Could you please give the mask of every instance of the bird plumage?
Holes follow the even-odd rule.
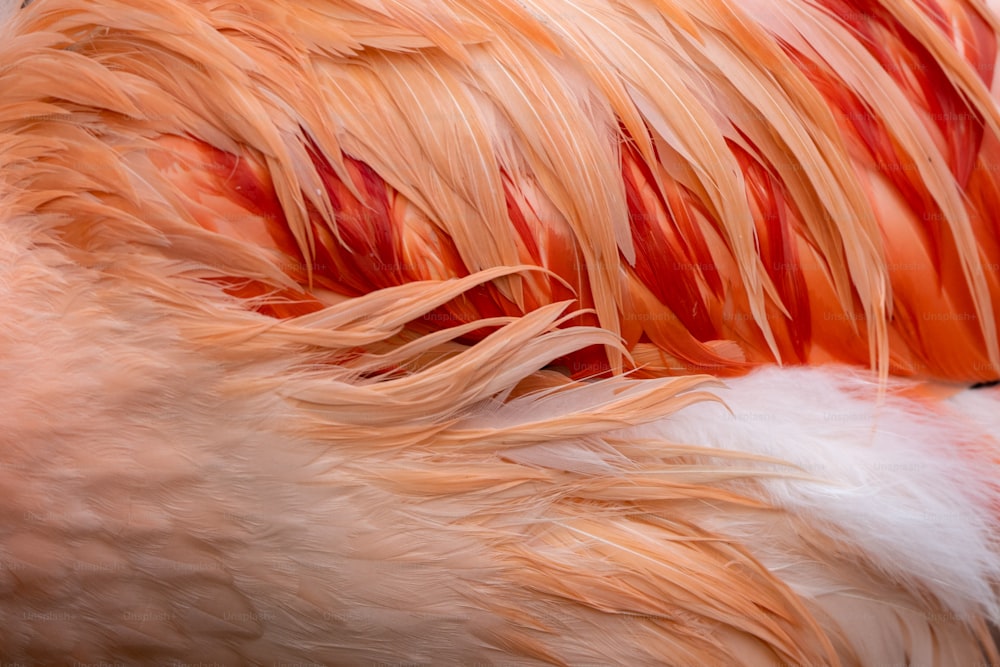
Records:
[[[501,0],[243,2],[38,0],[6,16],[0,40],[0,394],[0,656],[28,662],[164,661],[480,664],[965,664],[999,660],[988,626],[998,622],[997,390],[942,386],[996,379],[997,195],[996,17],[978,3],[649,2]]]

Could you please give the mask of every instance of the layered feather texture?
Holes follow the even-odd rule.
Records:
[[[426,663],[431,664],[966,664],[1000,660],[987,627],[998,622],[997,389],[966,390],[949,397],[927,380],[990,380],[996,375],[996,192],[995,19],[979,4],[640,2],[536,0],[148,2],[37,0],[6,18],[0,33],[0,509],[0,655],[22,661]],[[721,383],[692,369],[733,376],[774,360],[856,364],[759,371]]]
[[[1000,263],[991,213],[998,201],[993,176],[997,115],[992,80],[997,51],[993,17],[974,4],[930,5],[770,2],[741,8],[725,3],[538,3],[261,3],[232,7],[182,2],[163,12],[109,3],[82,11],[36,8],[24,13],[25,31],[70,33],[91,51],[86,77],[68,87],[58,74],[81,54],[60,48],[20,54],[34,75],[18,77],[34,94],[106,111],[93,121],[153,140],[163,151],[141,150],[179,189],[181,221],[266,246],[302,289],[300,309],[329,300],[314,287],[352,295],[418,279],[438,279],[520,262],[545,267],[553,274],[499,280],[464,301],[442,307],[440,322],[519,313],[572,297],[596,313],[581,320],[621,333],[648,373],[737,372],[762,361],[873,363],[884,371],[968,381],[996,379],[996,268]],[[614,351],[575,358],[581,374],[618,366]],[[259,289],[279,287],[271,277]]]
[[[999,403],[995,389],[928,405],[894,384],[881,404],[876,381],[847,370],[762,371],[717,390],[732,412],[708,397],[706,379],[608,380],[580,386],[539,368],[580,345],[608,343],[603,331],[559,329],[560,308],[535,310],[470,349],[433,336],[388,345],[365,326],[371,345],[391,351],[354,357],[350,365],[329,362],[357,344],[358,322],[388,317],[381,292],[324,311],[325,317],[278,323],[245,311],[219,288],[176,275],[164,280],[176,289],[69,263],[59,251],[14,233],[4,225],[4,308],[19,315],[3,334],[4,525],[0,535],[4,656],[33,661],[305,660],[338,664],[399,661],[444,664],[863,664],[917,660],[922,664],[968,664],[987,657],[985,621],[997,618],[995,587],[1000,568],[996,531],[995,424],[981,422]],[[410,372],[377,380],[387,361]],[[445,285],[421,285],[424,293],[447,299]],[[405,305],[407,288],[393,289]]]
[[[996,300],[1000,251],[995,241],[997,113],[992,81],[998,51],[994,16],[976,3],[937,4],[777,0],[738,6],[724,2],[454,2],[407,3],[174,3],[164,8],[126,3],[33,5],[13,20],[18,68],[4,82],[10,99],[55,105],[31,110],[32,131],[51,138],[68,132],[60,112],[91,110],[87,124],[120,149],[122,161],[162,198],[173,184],[172,221],[257,244],[298,288],[280,314],[299,313],[331,302],[326,290],[349,296],[416,280],[455,277],[498,266],[532,264],[552,272],[499,279],[461,300],[442,306],[425,328],[515,314],[571,298],[596,313],[575,320],[623,334],[634,361],[648,374],[737,373],[762,362],[848,362],[915,376],[979,382],[997,378]],[[620,367],[618,352],[578,354],[568,361],[581,377]],[[288,289],[287,280],[269,274],[242,288],[259,294]],[[77,70],[80,80],[67,82],[62,73]]]
[[[895,394],[874,408],[877,384],[848,370],[761,371],[718,392],[733,412],[705,399],[704,378],[600,382],[579,387],[537,369],[576,346],[609,341],[599,330],[558,329],[560,309],[537,310],[471,348],[420,338],[391,348],[392,363],[412,370],[391,379],[361,380],[384,369],[385,355],[356,356],[351,367],[328,362],[357,343],[357,322],[386,316],[381,293],[336,306],[319,319],[280,324],[244,310],[220,289],[174,275],[176,292],[198,298],[179,302],[162,286],[71,264],[55,248],[28,245],[7,220],[4,233],[4,307],[19,316],[4,332],[4,425],[4,655],[23,660],[182,660],[196,657],[226,662],[302,659],[343,664],[405,660],[439,664],[472,662],[735,664],[878,662],[916,655],[932,664],[965,664],[979,656],[976,635],[996,613],[995,584],[1000,568],[996,523],[993,428],[964,414],[963,401],[985,402],[996,413],[995,391],[935,405],[933,420],[922,401]],[[551,385],[545,392],[508,396],[519,383]]]

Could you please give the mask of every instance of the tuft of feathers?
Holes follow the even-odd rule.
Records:
[[[230,258],[216,266],[187,243],[178,256],[200,260],[245,297],[280,294],[271,314],[301,314],[345,295],[515,265],[534,265],[546,271],[496,278],[473,295],[442,306],[424,330],[496,316],[520,316],[543,305],[574,298],[586,310],[567,324],[597,325],[624,338],[627,357],[614,346],[572,355],[580,376],[639,367],[648,375],[739,374],[759,364],[828,362],[873,366],[878,372],[972,383],[997,379],[1000,360],[994,304],[1000,297],[1000,248],[992,215],[1000,201],[994,175],[1000,126],[993,76],[999,52],[996,16],[978,2],[904,3],[851,0],[762,0],[740,5],[723,1],[503,0],[244,2],[237,7],[204,1],[149,2],[49,0],[32,4],[6,21],[3,49],[4,131],[22,136],[18,160],[43,160],[50,168],[28,188],[70,187],[100,195],[86,210],[109,218],[100,243],[135,243],[156,229],[168,246],[206,231]],[[114,154],[114,166],[103,167],[102,150]],[[125,213],[142,221],[134,230]]]

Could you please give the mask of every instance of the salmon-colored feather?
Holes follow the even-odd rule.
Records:
[[[0,604],[0,657],[24,663],[105,662],[776,665],[976,664],[1000,661],[992,633],[1000,622],[999,390],[968,385],[998,380],[1000,106],[994,82],[1000,30],[995,8],[970,0],[906,3],[871,0],[521,0],[242,0],[35,0],[0,4]]]

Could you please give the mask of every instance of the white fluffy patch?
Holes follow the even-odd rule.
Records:
[[[867,375],[839,368],[767,369],[730,382],[719,394],[733,412],[718,404],[699,403],[655,424],[637,428],[633,434],[661,437],[680,442],[771,457],[794,464],[805,474],[800,478],[771,477],[760,482],[769,501],[799,516],[844,544],[845,551],[862,554],[890,577],[904,584],[919,584],[931,591],[958,616],[981,608],[997,619],[999,610],[991,587],[1000,579],[1000,552],[996,536],[997,514],[989,499],[997,497],[996,462],[1000,449],[994,436],[1000,423],[1000,391],[968,389],[949,401],[917,400],[901,396],[895,384],[880,402],[876,386]],[[761,553],[767,553],[766,535],[757,537]]]

